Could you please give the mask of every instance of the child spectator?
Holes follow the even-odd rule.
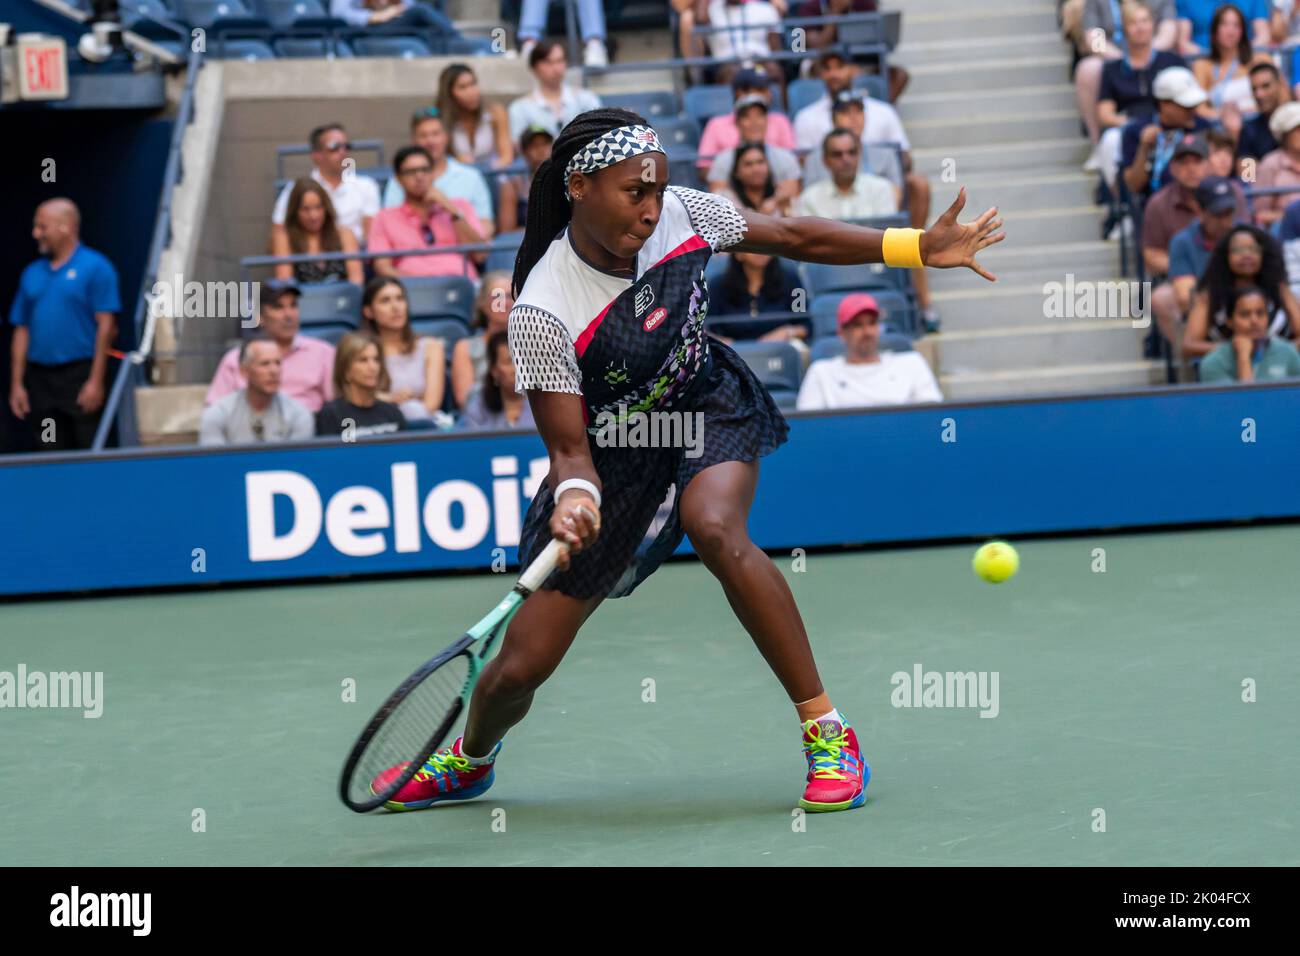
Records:
[[[472,68],[462,63],[455,63],[446,67],[440,75],[437,102],[438,109],[451,134],[451,152],[458,161],[466,164],[489,163],[495,167],[508,166],[515,157],[506,109],[499,103],[485,105],[477,78]]]
[[[351,145],[342,124],[333,123],[318,127],[311,132],[309,138],[313,168],[310,177],[325,188],[332,202],[339,225],[351,230],[360,245],[365,245],[371,221],[379,208],[379,192],[376,182],[368,177],[355,175],[354,168],[346,165],[351,159]],[[282,246],[288,204],[293,184],[287,184],[281,192],[273,209],[270,247]]]
[[[535,78],[535,91],[512,102],[508,110],[511,137],[517,140],[526,128],[537,125],[547,129],[553,137],[559,134],[560,129],[580,113],[600,107],[599,97],[592,91],[571,86],[564,82],[568,63],[564,45],[556,41],[542,40],[523,53]]]
[[[362,305],[363,328],[371,333],[380,344],[390,385],[379,394],[380,399],[398,405],[406,421],[431,421],[440,410],[443,403],[446,374],[445,343],[439,338],[416,335],[411,325],[405,289],[396,278],[375,277],[365,287]]]
[[[458,340],[454,346],[452,360],[452,386],[456,407],[464,409],[472,391],[480,385],[487,371],[487,342],[494,333],[507,331],[509,313],[514,304],[512,289],[512,274],[504,270],[488,273],[484,278],[475,301],[472,326],[476,333]]]
[[[273,232],[271,254],[277,256],[335,252],[354,253],[358,251],[357,241],[351,229],[338,229],[335,211],[327,191],[313,179],[299,179],[293,184],[289,199],[284,229]],[[360,260],[280,263],[275,266],[275,275],[279,279],[306,284],[334,281],[348,281],[358,284],[364,281],[364,272]]]
[[[535,427],[529,403],[524,395],[515,391],[515,368],[508,344],[508,332],[498,331],[490,335],[487,341],[488,364],[481,386],[470,395],[459,424],[465,430],[517,429],[534,431]]]
[[[839,334],[845,344],[845,355],[813,362],[806,372],[796,402],[797,410],[822,410],[943,401],[943,396],[925,359],[914,351],[880,353],[879,348],[881,311],[873,296],[866,293],[851,293],[841,301],[836,315]]]
[[[433,186],[433,158],[427,150],[417,146],[405,146],[394,157],[394,169],[405,193],[404,202],[399,206],[381,210],[373,221],[369,250],[376,253],[417,248],[435,249],[440,247],[484,242],[488,239],[471,204],[465,199],[451,199]],[[374,272],[381,276],[419,276],[464,275],[477,280],[477,271],[472,261],[461,252],[411,256],[379,257],[374,260]]]
[[[279,346],[281,361],[281,390],[313,413],[333,397],[331,371],[335,356],[333,346],[324,341],[299,334],[300,320],[298,305],[300,291],[294,284],[275,281],[261,284],[259,322],[260,330]],[[228,351],[220,361],[205,400],[209,405],[246,385],[240,366],[240,350],[236,348]]]
[[[316,415],[316,435],[342,436],[346,440],[396,432],[407,428],[406,421],[397,405],[379,399],[378,395],[390,388],[390,381],[381,357],[381,347],[371,334],[364,332],[353,332],[343,336],[338,345],[333,370],[333,383],[339,397],[325,404]]]
[[[1227,324],[1231,339],[1215,348],[1201,363],[1200,376],[1202,382],[1235,381],[1239,382],[1270,381],[1300,377],[1300,354],[1292,344],[1269,334],[1269,300],[1263,290],[1253,286],[1245,286],[1232,290]]]
[[[210,446],[303,440],[314,436],[313,413],[281,392],[281,354],[277,343],[269,337],[260,336],[244,342],[239,353],[240,371],[247,385],[205,407],[200,419],[199,445]]]

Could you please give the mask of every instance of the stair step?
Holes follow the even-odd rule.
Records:
[[[1112,364],[1141,359],[1145,330],[1135,329],[1131,321],[1078,319],[1043,324],[960,332],[942,332],[936,342],[941,371],[947,373],[1004,371],[1090,364]]]
[[[1033,141],[1023,140],[1020,135],[1002,142],[957,145],[954,136],[947,145],[920,146],[913,140],[913,161],[917,169],[934,178],[941,174],[945,160],[953,159],[958,175],[996,172],[1023,171],[1013,175],[1080,170],[1089,153],[1088,140],[1073,134],[1078,130],[1073,128],[1070,135]]]
[[[999,113],[1004,114],[1026,111],[1058,110],[1067,111],[1075,107],[1075,89],[1067,83],[1056,83],[993,89],[979,96],[977,100],[996,108]],[[906,128],[917,122],[949,118],[965,118],[972,112],[972,97],[969,93],[939,92],[913,94],[910,88],[899,101],[898,110]]]
[[[953,9],[926,11],[918,8],[909,0],[903,23],[903,39],[905,43],[909,37],[924,37],[923,42],[962,38],[979,39],[998,37],[1007,35],[1057,33],[1057,24],[1055,12],[1051,5],[1037,4],[1006,5],[999,3],[989,6],[966,4]]]
[[[941,289],[935,288],[938,273],[932,272],[932,304],[941,316],[943,333],[986,331],[1028,326],[1075,325],[1081,320],[1074,318],[1053,318],[1047,315],[1049,308],[1048,293],[1043,289],[1052,280],[1011,282],[1001,278],[995,283],[989,283],[968,274],[963,276],[961,270],[952,270],[952,274],[960,277],[960,283]],[[1075,281],[1118,281],[1107,275],[1083,276],[1076,274]]]
[[[987,173],[965,174],[957,164],[955,182],[943,182],[941,177],[931,176],[932,216],[937,216],[955,201],[962,186],[966,188],[967,202],[961,216],[962,220],[980,213],[991,206],[997,206],[1001,214],[1008,215],[1024,211],[1052,208],[1086,206],[1098,209],[1094,204],[1095,180],[1082,172],[1069,172],[1009,177],[1004,172],[991,176]],[[1097,238],[1096,232],[1087,238]]]
[[[986,95],[985,91],[1004,88],[1010,79],[1028,85],[1042,85],[1068,81],[1070,76],[1070,61],[1068,55],[1034,54],[1009,57],[998,61],[949,63],[922,61],[906,64],[911,77],[906,92],[899,102],[900,107],[905,107],[908,99],[914,94],[946,93],[967,102],[975,95],[981,98]]]
[[[947,374],[940,376],[940,385],[946,399],[958,401],[1054,394],[1093,394],[1115,390],[1138,389],[1165,382],[1164,363],[1152,360],[1104,364],[1090,364],[1008,372]]]
[[[1031,52],[1048,54],[1053,53],[1068,55],[1068,48],[1061,34],[1054,31],[1041,31],[1000,35],[996,37],[980,38],[976,43],[961,37],[919,42],[914,42],[915,35],[904,26],[903,40],[895,51],[898,61],[909,66],[913,63],[944,62],[996,61],[1004,57],[1010,58]]]
[[[996,109],[996,103],[973,104],[971,113],[963,117],[926,120],[908,123],[905,128],[913,148],[935,148],[948,146],[997,145],[1019,140],[1043,140],[1067,138],[1078,134],[1079,118],[1074,109],[1035,109],[1016,113],[980,112],[981,109]],[[1025,162],[1035,162],[1035,157],[1026,157]],[[1086,148],[1086,141],[1080,138],[1079,142]]]
[[[961,16],[973,9],[970,0],[906,0],[895,5],[905,7],[904,22],[904,35],[909,25],[914,19],[939,15]],[[1057,0],[993,0],[992,6],[996,9],[1048,10],[1055,14]]]

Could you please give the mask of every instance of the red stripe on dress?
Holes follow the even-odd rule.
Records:
[[[603,320],[614,303],[612,300],[590,324],[581,333],[575,343],[575,350],[578,357],[582,357]],[[692,236],[670,251],[660,260],[652,265],[651,269],[661,265],[671,259],[702,248],[707,248],[708,244],[697,234],[692,234]]]

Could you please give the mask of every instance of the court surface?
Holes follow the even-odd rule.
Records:
[[[608,602],[593,617],[525,720],[508,735],[491,792],[474,801],[405,814],[354,815],[335,796],[340,762],[375,706],[412,668],[487,612],[511,581],[501,574],[0,605],[0,669],[104,671],[103,716],[91,720],[74,710],[0,710],[1,862],[11,865],[916,864],[1296,865],[1300,661],[1296,525],[1021,542],[1022,572],[1004,586],[984,585],[969,570],[974,545],[811,555],[799,573],[788,555],[776,558],[799,600],[828,691],[857,729],[873,773],[865,808],[827,815],[793,813],[806,774],[793,710],[704,567],[692,561],[666,565],[629,598]],[[998,715],[982,719],[979,707],[896,708],[891,675],[922,671],[998,673]],[[342,701],[347,678],[356,680],[358,702]],[[1094,548],[1105,548],[1106,572],[1094,572]],[[1257,702],[1242,702],[1246,680],[1256,681]]]

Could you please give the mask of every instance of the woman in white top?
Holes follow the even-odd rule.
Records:
[[[475,72],[466,64],[454,63],[443,69],[439,81],[437,105],[451,135],[451,154],[460,162],[471,164],[486,162],[495,167],[508,166],[515,158],[506,109],[500,103],[484,104]]]
[[[379,395],[381,400],[397,404],[408,421],[429,421],[442,406],[445,389],[445,347],[441,339],[425,336],[417,337],[411,327],[406,293],[400,281],[390,277],[376,277],[365,287],[362,306],[363,324],[380,342],[384,363],[391,381],[390,390]]]

